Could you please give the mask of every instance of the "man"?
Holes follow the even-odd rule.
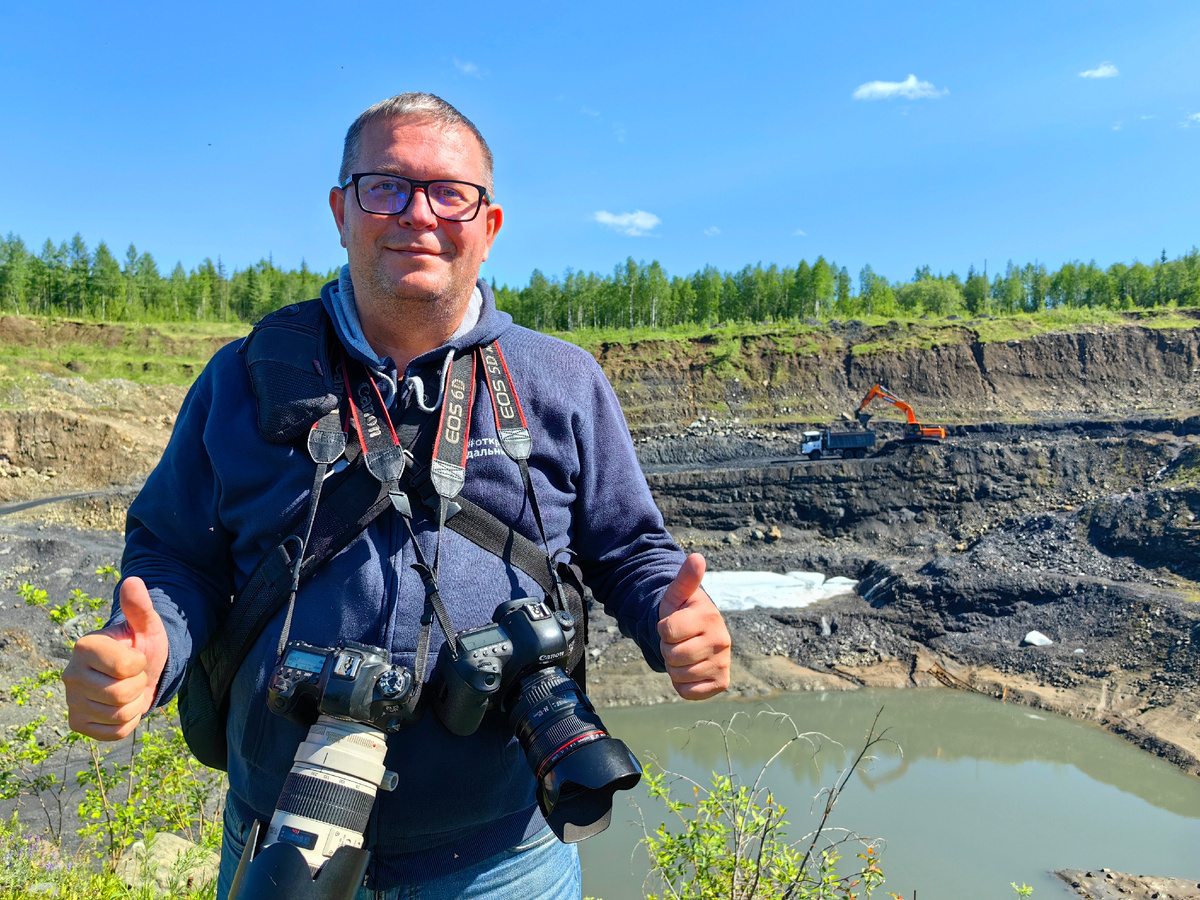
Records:
[[[361,364],[395,421],[415,403],[434,404],[444,360],[495,340],[501,348],[532,434],[531,499],[516,464],[499,450],[487,390],[477,391],[470,435],[473,447],[462,494],[529,539],[574,551],[588,583],[655,668],[665,668],[682,698],[703,699],[727,689],[730,639],[719,612],[700,588],[704,558],[683,556],[667,534],[642,477],[615,398],[591,356],[570,345],[512,325],[478,275],[504,219],[492,196],[492,156],[478,129],[447,103],[428,94],[404,94],[365,111],[347,132],[340,179],[328,198],[349,261],[338,280],[325,286],[321,298],[349,367]],[[163,458],[130,510],[118,603],[108,627],[78,641],[65,676],[72,729],[107,741],[126,737],[150,707],[168,701],[248,575],[307,503],[315,465],[296,444],[271,443],[260,433],[250,375],[234,344],[219,351],[188,395]],[[469,737],[455,737],[429,713],[388,739],[387,767],[401,775],[398,789],[380,795],[366,839],[374,857],[362,897],[396,897],[416,886],[421,898],[515,896],[556,900],[580,895],[577,852],[553,838],[534,801],[534,783],[517,744],[498,715]],[[410,533],[399,514],[389,509],[301,586],[288,636],[322,647],[346,639],[388,648],[394,663],[413,666],[425,596]],[[252,819],[268,820],[305,728],[266,711],[265,697],[285,615],[271,621],[233,681],[228,727],[230,781],[218,898],[225,897]],[[440,558],[439,587],[455,631],[487,624],[500,601],[541,594],[533,579],[438,523],[427,509],[413,507],[411,523],[425,559]],[[428,464],[436,413],[413,452]]]

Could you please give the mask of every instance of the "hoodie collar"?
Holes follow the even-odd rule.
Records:
[[[380,359],[366,340],[358,314],[348,265],[343,265],[337,280],[327,283],[322,290],[321,299],[325,309],[333,323],[337,336],[350,355],[378,373],[395,367],[390,358]],[[425,353],[413,360],[410,366],[419,366],[433,360],[442,362],[448,349],[454,349],[457,353],[474,346],[486,344],[496,339],[513,323],[510,315],[497,309],[492,291],[483,279],[478,279],[465,317],[459,328],[442,347]]]

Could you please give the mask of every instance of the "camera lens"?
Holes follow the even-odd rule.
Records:
[[[610,736],[580,686],[559,668],[545,668],[519,681],[518,698],[508,717],[538,782],[538,802],[549,824],[561,840],[571,844],[603,831],[610,824],[612,797],[617,790],[628,790],[639,782],[642,767],[623,742]]]
[[[288,843],[299,848],[314,873],[341,845],[361,847],[375,797],[381,785],[390,790],[395,775],[385,770],[386,738],[382,732],[368,725],[321,716],[312,727],[296,752],[294,764],[286,779],[263,844]]]

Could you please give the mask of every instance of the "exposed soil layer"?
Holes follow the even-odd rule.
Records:
[[[948,440],[939,444],[912,444],[887,439],[874,455],[862,460],[809,460],[782,456],[793,442],[792,429],[779,429],[774,440],[738,442],[736,462],[719,462],[715,451],[729,441],[718,437],[715,448],[703,434],[691,437],[704,468],[665,465],[658,461],[685,453],[678,438],[666,439],[649,454],[656,460],[646,465],[648,480],[667,521],[677,527],[729,530],[755,523],[771,523],[836,539],[870,543],[875,553],[903,547],[943,547],[969,539],[997,524],[1037,510],[1062,507],[1134,488],[1152,486],[1178,468],[1178,456],[1200,439],[1200,417],[1113,422],[1086,421],[1056,425],[991,424],[951,427]]]
[[[986,341],[971,323],[929,331],[896,322],[873,328],[851,322],[792,337],[725,338],[718,331],[689,342],[605,345],[598,353],[635,432],[676,425],[704,415],[750,419],[792,419],[821,422],[854,409],[871,385],[881,381],[917,407],[927,420],[974,421],[1132,415],[1145,411],[1193,411],[1200,406],[1200,330],[1094,326],[1002,341]]]

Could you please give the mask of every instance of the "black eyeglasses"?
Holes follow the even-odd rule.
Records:
[[[483,186],[467,182],[448,180],[426,181],[407,178],[387,173],[356,173],[340,188],[345,189],[353,183],[358,204],[364,212],[381,215],[395,215],[404,213],[410,206],[417,191],[423,190],[434,215],[440,219],[457,222],[472,221],[477,215],[484,201],[492,203],[488,190]]]

